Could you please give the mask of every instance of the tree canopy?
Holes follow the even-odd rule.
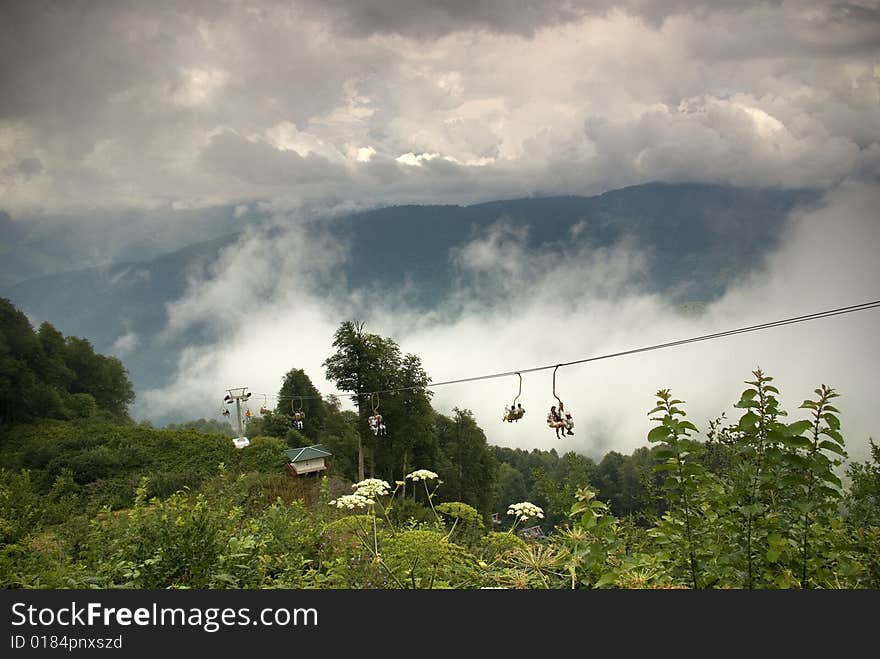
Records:
[[[119,359],[96,353],[87,338],[66,337],[49,323],[44,321],[35,332],[26,316],[7,299],[0,297],[0,423],[14,423],[39,418],[73,419],[90,417],[99,414],[120,421],[129,421],[128,408],[134,399],[134,391],[127,371]]]

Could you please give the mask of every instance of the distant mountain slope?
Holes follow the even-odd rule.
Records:
[[[571,242],[593,247],[610,245],[628,237],[651,256],[645,287],[668,294],[674,303],[708,301],[720,295],[733,278],[751,270],[766,251],[777,244],[786,215],[795,207],[815,203],[817,192],[740,189],[720,186],[649,184],[622,189],[594,197],[552,197],[499,201],[468,206],[402,206],[379,209],[323,221],[322,226],[338,239],[353,245],[344,275],[359,286],[394,291],[406,280],[408,302],[428,309],[453,288],[457,274],[450,260],[450,251],[469,242],[500,220],[514,227],[526,228],[529,247],[560,251]],[[237,241],[238,234],[230,235],[194,245],[145,261],[125,263],[30,279],[0,292],[33,319],[48,320],[66,334],[90,338],[98,352],[113,353],[113,342],[135,328],[140,337],[155,336],[166,324],[165,304],[184,294],[188,272],[212,263],[222,248]],[[200,337],[183,336],[175,347],[143,344],[123,358],[137,390],[161,385],[173,372],[179,348]]]
[[[473,238],[476,231],[502,218],[513,226],[528,227],[530,247],[554,246],[569,241],[569,231],[580,222],[584,226],[576,239],[595,247],[609,245],[629,236],[642,248],[657,255],[648,286],[664,291],[682,283],[687,293],[682,302],[718,297],[734,275],[752,268],[761,254],[776,245],[785,216],[795,207],[816,201],[816,192],[742,189],[699,184],[674,185],[655,183],[621,189],[593,197],[550,197],[491,202],[469,206],[397,206],[357,214],[338,220],[338,231],[351,237],[358,248],[352,252],[349,273],[360,282],[371,282],[376,286],[387,286],[408,276],[422,283],[433,282],[428,302],[449,285],[449,250]]]
[[[0,289],[6,289],[32,278],[91,267],[103,267],[112,263],[150,260],[179,247],[239,231],[241,222],[235,215],[235,207],[183,210],[163,214],[161,210],[145,211],[98,212],[82,217],[49,216],[19,218],[14,220],[0,208]]]

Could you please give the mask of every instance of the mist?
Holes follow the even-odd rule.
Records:
[[[880,189],[868,182],[847,181],[828,192],[818,208],[790,215],[780,249],[769,253],[761,267],[741,277],[698,315],[683,312],[664,295],[646,292],[638,283],[651,256],[625,241],[608,248],[556,251],[527,249],[526,236],[499,219],[492,227],[448,254],[458,276],[453,292],[430,312],[408,308],[402,290],[368,290],[339,278],[339,266],[356,246],[334,243],[316,226],[297,225],[279,236],[247,231],[208,272],[193,273],[187,294],[169,305],[168,335],[207,326],[206,339],[192,344],[180,357],[179,371],[168,387],[143,392],[133,411],[141,419],[172,415],[190,418],[219,415],[225,388],[247,386],[254,394],[253,403],[270,402],[288,369],[302,367],[323,394],[345,395],[325,379],[322,363],[332,352],[332,334],[343,320],[363,319],[367,330],[396,340],[404,352],[417,354],[434,382],[547,366],[878,299],[880,228]],[[703,432],[716,417],[739,418],[733,405],[756,367],[774,377],[790,421],[800,417],[797,407],[822,383],[836,388],[850,459],[865,459],[869,437],[880,437],[873,412],[873,377],[880,365],[876,343],[877,309],[657,351],[559,368],[555,391],[575,417],[575,435],[559,441],[544,421],[553,398],[552,369],[524,375],[520,401],[527,411],[519,423],[501,423],[503,408],[518,394],[516,376],[434,387],[433,407],[448,415],[456,407],[472,410],[491,444],[528,449],[576,451],[598,459],[611,450],[627,453],[645,444],[654,392],[666,387],[685,402],[689,417]]]

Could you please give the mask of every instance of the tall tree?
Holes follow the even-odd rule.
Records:
[[[34,398],[37,379],[31,367],[39,351],[39,345],[27,317],[6,299],[0,299],[0,419],[6,422],[14,422],[26,419],[31,415],[30,405]]]
[[[364,479],[364,453],[365,439],[373,447],[376,441],[367,438],[368,418],[372,411],[372,401],[365,395],[369,392],[388,389],[389,375],[400,360],[399,349],[394,342],[365,331],[365,323],[360,321],[344,321],[334,334],[333,346],[337,351],[323,362],[327,379],[334,382],[339,390],[350,392],[358,414],[358,465],[357,472],[359,481]]]
[[[67,366],[76,374],[70,386],[70,393],[83,393],[91,395],[99,407],[107,411],[113,416],[121,420],[128,420],[127,410],[129,405],[134,399],[134,392],[126,370],[120,360],[114,357],[107,357],[94,352],[92,345],[87,339],[67,336],[65,357]]]
[[[437,414],[436,418],[438,447],[439,452],[437,472],[444,483],[439,492],[444,499],[461,501],[473,506],[485,514],[491,510],[495,488],[494,481],[497,469],[494,455],[488,446],[484,432],[476,422],[471,411],[455,407],[452,418]]]
[[[118,359],[96,354],[87,339],[71,337],[64,338],[51,324],[44,322],[36,334],[26,316],[6,299],[0,299],[0,419],[7,422],[24,421],[36,417],[65,418],[90,415],[97,407],[119,420],[128,420],[127,410],[134,397],[134,392],[126,370]]]
[[[414,469],[434,464],[436,449],[436,437],[433,410],[430,403],[431,392],[427,390],[430,379],[424,370],[418,357],[408,353],[396,364],[388,364],[394,368],[388,373],[390,388],[397,390],[383,397],[381,411],[389,428],[388,435],[382,437],[375,447],[376,462],[378,473],[386,477],[388,481],[404,480],[405,475]]]
[[[347,410],[342,410],[339,398],[332,394],[325,397],[325,409],[327,413],[325,424],[319,435],[319,443],[332,453],[331,466],[334,473],[352,480],[356,478],[358,434],[358,418],[355,412]]]
[[[312,441],[317,441],[320,432],[324,426],[327,414],[320,394],[304,370],[293,368],[286,374],[278,394],[279,401],[276,407],[276,415],[285,415],[290,418],[294,412],[301,411],[305,414],[303,428],[300,432]]]

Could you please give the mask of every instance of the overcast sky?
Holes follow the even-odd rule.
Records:
[[[550,193],[588,194],[650,180],[723,182],[750,185],[830,187],[848,176],[873,176],[880,162],[880,4],[875,0],[852,2],[750,2],[535,0],[374,0],[75,2],[9,0],[0,6],[0,206],[15,218],[44,213],[81,213],[97,207],[177,209],[236,203],[244,216],[257,200],[278,209],[359,207],[405,201],[454,203]]]
[[[152,2],[5,2],[0,5],[0,208],[16,220],[52,215],[74,218],[137,209],[167,220],[185,209],[233,206],[243,222],[256,215],[297,216],[305,209],[341,210],[399,203],[465,203],[538,194],[589,194],[649,181],[699,181],[751,186],[818,187],[827,193],[819,210],[790,217],[783,247],[749,281],[741,282],[698,319],[682,318],[662,299],[631,286],[641,272],[644,256],[626,244],[563,262],[527,250],[502,222],[451,256],[464,271],[499,272],[526,292],[523,305],[492,305],[465,284],[433,314],[419,315],[396,303],[393,290],[378,310],[364,309],[361,290],[327,292],[309,284],[334,270],[347,252],[318,233],[273,241],[252,230],[169,308],[168,336],[212,317],[226,330],[223,344],[191,345],[171,386],[138,395],[140,415],[157,408],[215,414],[218,382],[275,393],[287,368],[303,367],[323,392],[333,390],[320,369],[339,321],[360,314],[371,331],[396,338],[404,351],[419,354],[434,380],[538,366],[877,298],[880,150],[880,3],[531,0],[341,0]],[[576,437],[560,446],[542,423],[550,400],[548,372],[533,375],[523,385],[528,424],[500,425],[501,408],[515,394],[516,380],[437,389],[435,403],[445,413],[455,405],[472,408],[494,443],[531,448],[575,448],[595,456],[643,445],[654,390],[668,386],[692,404],[698,426],[731,407],[753,367],[761,366],[779,378],[786,406],[792,410],[822,382],[839,387],[857,455],[864,456],[868,436],[878,437],[873,376],[880,370],[875,311],[631,360],[616,360],[560,371],[559,383],[577,420]],[[247,307],[248,292],[268,285],[272,304]],[[123,358],[141,339],[134,334],[119,337],[117,352]],[[281,284],[294,279],[302,283],[294,292]],[[449,322],[446,307],[464,310]]]

